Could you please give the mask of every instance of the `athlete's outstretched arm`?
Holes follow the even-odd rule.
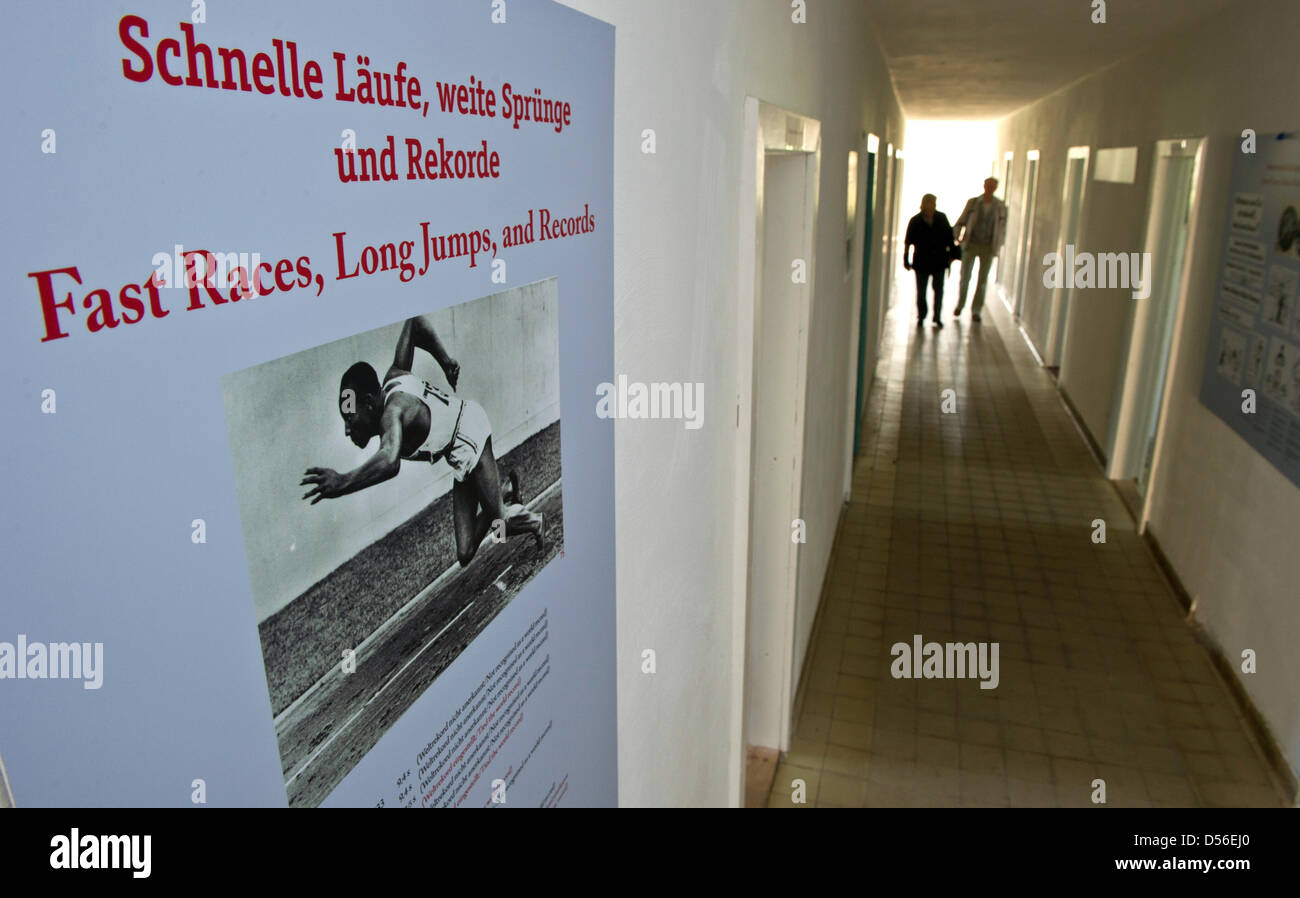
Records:
[[[403,431],[400,413],[396,407],[390,405],[384,411],[381,420],[383,430],[379,449],[359,467],[349,472],[340,473],[331,469],[314,467],[307,469],[300,485],[312,485],[312,489],[301,498],[305,499],[312,498],[312,505],[325,498],[336,498],[378,484],[394,477],[400,469],[400,449]]]
[[[444,372],[452,389],[456,389],[459,372],[459,365],[446,351],[433,328],[424,316],[417,316],[408,320],[404,325],[396,347],[393,367],[408,372],[413,370],[414,350],[418,348],[425,350],[435,359]]]

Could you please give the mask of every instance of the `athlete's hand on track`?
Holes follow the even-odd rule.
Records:
[[[313,497],[311,504],[315,504],[325,498],[334,498],[341,495],[341,488],[343,484],[343,477],[337,472],[332,469],[312,467],[307,469],[300,485],[314,485],[312,489],[301,498],[306,499]]]
[[[459,364],[455,360],[449,359],[443,369],[446,377],[450,386],[455,390],[457,386],[460,368]]]

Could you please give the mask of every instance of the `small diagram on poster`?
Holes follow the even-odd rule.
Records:
[[[1246,353],[1247,340],[1244,334],[1224,327],[1220,337],[1218,367],[1219,375],[1235,384],[1240,383],[1240,377]]]
[[[1273,338],[1270,342],[1262,385],[1263,395],[1282,406],[1291,413],[1300,416],[1300,349],[1278,338]]]
[[[1264,367],[1265,355],[1267,347],[1267,338],[1260,335],[1252,335],[1251,344],[1246,371],[1246,384],[1259,384]]]
[[[286,793],[290,806],[318,806],[511,600],[563,549],[560,434],[558,281],[550,279],[415,317],[224,376],[222,387],[255,610]]]
[[[1275,264],[1269,267],[1269,276],[1260,313],[1263,322],[1273,328],[1284,331],[1290,331],[1295,317],[1297,283],[1300,279],[1300,273],[1295,269]]]
[[[1300,259],[1300,210],[1300,198],[1283,202],[1283,207],[1278,217],[1275,250],[1279,253],[1295,258]]]

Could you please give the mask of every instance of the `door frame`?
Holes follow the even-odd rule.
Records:
[[[845,503],[851,500],[852,472],[860,442],[860,431],[866,396],[869,390],[866,366],[869,355],[869,329],[871,269],[872,254],[869,250],[874,232],[875,169],[879,148],[879,138],[873,133],[863,132],[858,149],[858,220],[855,224],[854,277],[850,281],[852,313],[850,331],[850,362],[848,397],[846,411],[852,424],[847,433],[843,496]]]
[[[1008,251],[1004,238],[1003,245],[999,247],[996,256],[996,280],[992,282],[998,287],[1004,305],[1010,310],[1008,293],[1013,289],[1014,271],[1005,271]],[[1003,155],[1003,172],[999,176],[1000,198],[1009,210],[1015,152],[1011,150],[1006,150]]]
[[[751,492],[755,378],[755,350],[761,316],[761,286],[765,158],[768,151],[808,153],[806,169],[804,239],[807,280],[801,295],[802,338],[796,350],[796,367],[801,379],[795,391],[802,405],[799,411],[800,446],[794,458],[792,516],[798,518],[803,466],[802,437],[806,421],[809,324],[816,268],[814,253],[817,215],[821,141],[821,122],[747,95],[744,105],[744,136],[741,169],[737,330],[736,462],[733,473],[733,570],[731,651],[733,676],[731,693],[729,805],[743,806],[747,747],[746,741]],[[783,705],[779,748],[788,748],[792,723],[794,642],[799,543],[789,542],[791,573],[786,597],[787,613],[783,615]]]
[[[1054,292],[1052,308],[1043,356],[1045,365],[1063,371],[1068,348],[1068,324],[1075,291],[1074,287],[1059,287]],[[1081,160],[1081,184],[1078,200],[1078,223],[1074,239],[1084,232],[1086,223],[1085,213],[1089,174],[1090,146],[1073,146],[1068,149],[1062,189],[1061,217],[1057,249],[1062,261],[1066,256],[1066,247],[1070,240],[1067,202],[1069,198],[1071,163],[1077,159]]]
[[[1196,252],[1195,239],[1205,165],[1206,138],[1166,138],[1155,142],[1150,173],[1146,221],[1144,225],[1143,251],[1155,255],[1160,234],[1154,229],[1160,159],[1172,157],[1190,157],[1194,160],[1190,181],[1186,242],[1175,289],[1160,403],[1155,412],[1155,433],[1151,468],[1146,489],[1136,511],[1138,533],[1144,532],[1148,521],[1167,427],[1168,387],[1174,380],[1193,261]],[[1142,364],[1150,349],[1147,343],[1154,326],[1152,303],[1135,300],[1127,325],[1128,331],[1110,443],[1110,461],[1106,475],[1112,479],[1128,479],[1132,471],[1140,470],[1145,449],[1142,437],[1135,429],[1144,419],[1140,406],[1149,399],[1149,389],[1154,385],[1147,382]]]
[[[888,229],[885,265],[890,279],[886,285],[892,287],[892,277],[896,274],[895,267],[901,264],[897,248],[899,233],[899,220],[902,197],[903,169],[905,162],[904,148],[900,145],[895,148],[892,167],[891,206],[887,222]],[[883,325],[883,316],[880,323]]]
[[[882,320],[881,315],[889,309],[891,294],[891,231],[894,177],[896,173],[893,143],[886,141],[886,153],[880,156],[883,177],[878,178],[877,184],[881,191],[884,206],[882,210],[879,246],[872,249],[880,253],[879,277],[880,293],[880,301],[877,305],[876,318],[877,323]]]
[[[1029,277],[1030,254],[1033,250],[1033,232],[1036,216],[1038,193],[1037,187],[1040,171],[1040,151],[1036,148],[1027,151],[1022,203],[1021,230],[1018,241],[1014,290],[1014,305],[1012,311],[1018,321],[1022,316]]]

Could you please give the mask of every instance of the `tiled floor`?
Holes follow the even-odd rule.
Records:
[[[868,410],[870,422],[854,472],[854,497],[837,545],[792,749],[779,763],[767,806],[790,808],[796,780],[803,780],[803,806],[1091,806],[1101,779],[1107,806],[1280,806],[1282,796],[1202,646],[1195,639],[1117,495],[1097,467],[1055,392],[1054,381],[1034,361],[999,298],[990,298],[981,326],[945,315],[943,330],[916,329],[908,296],[892,311]],[[998,687],[982,690],[978,679],[893,678],[891,647],[918,634],[927,642],[998,642]],[[954,390],[956,411],[942,412],[942,390]],[[1105,520],[1106,542],[1094,543],[1095,519]]]

